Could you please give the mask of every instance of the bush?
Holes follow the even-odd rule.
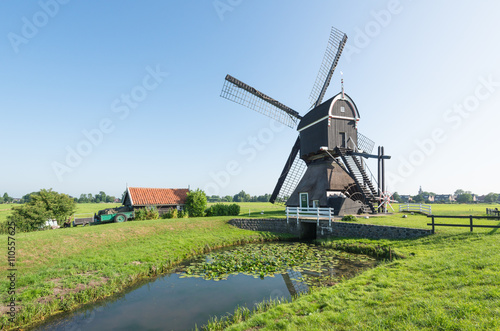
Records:
[[[76,205],[73,199],[68,196],[68,195],[55,192],[51,189],[47,190],[44,189],[31,196],[31,200],[27,203],[12,209],[12,214],[7,217],[7,220],[11,223],[15,223],[16,229],[19,232],[27,232],[40,230],[45,227],[45,222],[49,219],[56,219],[59,225],[60,225],[70,217],[76,211]],[[6,233],[7,228],[6,221],[0,228],[3,233]]]
[[[159,218],[159,214],[157,209],[156,206],[146,206],[145,208],[137,209],[135,212],[135,220],[154,220]]]
[[[207,209],[206,208],[205,214],[206,212],[206,216],[238,216],[240,212],[240,206],[237,204],[233,204],[229,205],[220,203],[216,203],[218,204],[213,205]]]
[[[187,218],[189,217],[188,212],[183,210],[179,210],[178,213],[177,217],[180,218]]]
[[[168,211],[162,214],[162,219],[165,219],[178,218],[178,210],[175,208],[170,208]]]
[[[203,190],[197,189],[196,191],[192,191],[187,194],[186,205],[186,209],[190,217],[200,217],[204,216],[204,212],[206,208],[207,204],[207,199]]]
[[[344,216],[341,220],[342,221],[347,222],[351,222],[355,221],[354,222],[358,220],[357,217],[356,217],[352,215],[348,215]]]

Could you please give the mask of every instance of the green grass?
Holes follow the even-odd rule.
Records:
[[[277,218],[285,216],[285,206],[281,205],[276,205],[266,202],[267,203],[261,202],[242,202],[237,204],[241,206],[240,212],[240,216],[243,216],[253,218]],[[209,206],[215,203],[208,203]],[[226,204],[233,204],[231,203],[223,203]]]
[[[258,314],[244,314],[244,322],[229,327],[236,330],[256,329],[323,330],[327,329],[350,330],[380,330],[389,329],[412,330],[428,329],[437,330],[500,329],[500,233],[491,229],[475,229],[471,235],[466,228],[451,228],[439,227],[436,235],[414,240],[373,240],[337,238],[321,243],[327,246],[341,246],[346,250],[355,250],[365,246],[376,252],[381,248],[391,248],[395,255],[404,257],[391,262],[387,262],[352,279],[342,282],[335,287],[316,290],[289,303],[262,305]],[[177,262],[212,249],[247,242],[278,239],[277,235],[242,230],[229,226],[226,222],[232,217],[214,217],[193,219],[142,221],[17,234],[17,276],[18,304],[23,308],[14,326],[21,327],[63,310],[71,310],[79,305],[112,295],[143,279],[165,271]],[[406,219],[399,213],[382,217],[359,218],[358,222],[429,229],[427,216],[410,215]],[[499,205],[433,205],[434,214],[484,215],[486,207],[494,208]],[[250,217],[283,217],[285,208],[263,203],[240,204],[242,217],[250,211]],[[0,262],[0,298],[4,303],[7,299],[6,262],[3,258]],[[84,204],[79,212],[93,212],[111,205]],[[0,234],[0,240],[6,244],[7,236]],[[500,222],[485,220],[486,224],[500,224]],[[217,322],[210,327],[216,330]]]
[[[248,330],[252,329],[267,330],[496,330],[500,328],[500,233],[494,229],[475,229],[473,234],[466,228],[438,227],[435,235],[413,240],[375,240],[338,238],[320,241],[322,245],[355,251],[367,247],[391,248],[395,256],[404,257],[391,262],[387,261],[379,266],[334,287],[314,290],[311,294],[300,297],[290,303],[269,305],[267,309],[260,309],[255,313],[246,313],[244,318],[238,318],[225,324],[228,330]],[[420,215],[410,215],[406,218],[402,218],[403,213],[390,216],[363,218],[357,222],[385,225],[427,228],[428,217]],[[433,205],[433,213],[443,215],[484,215],[486,207],[497,207],[490,205]],[[226,322],[211,322],[209,329],[219,329]],[[499,221],[483,221],[489,224],[500,225]]]
[[[230,217],[222,218],[203,218],[145,221],[140,221],[26,233],[16,234],[18,305],[22,306],[22,312],[18,314],[15,326],[22,326],[63,310],[72,309],[81,304],[89,302],[111,295],[120,291],[141,279],[164,272],[178,262],[212,249],[241,243],[279,239],[278,235],[241,230],[228,225],[227,221]],[[7,261],[3,258],[0,263],[0,297],[3,303],[7,302]],[[7,236],[1,234],[0,241],[7,243]]]
[[[75,214],[87,213],[95,213],[100,210],[120,206],[120,204],[114,203],[80,203],[76,204],[77,208]],[[7,221],[7,216],[11,214],[11,209],[17,206],[20,206],[20,204],[0,204],[0,222]]]
[[[407,258],[391,262],[387,262],[352,279],[341,283],[335,287],[316,290],[312,294],[300,297],[291,303],[276,306],[265,312],[253,315],[245,322],[233,325],[229,330],[245,330],[258,328],[264,330],[430,330],[496,330],[500,328],[500,256],[500,236],[496,234],[472,234],[464,233],[457,235],[442,234],[416,240],[398,241],[377,241],[361,240],[364,244],[379,245],[389,245]],[[357,245],[360,240],[337,239],[334,243],[341,243]],[[333,241],[327,241],[322,244],[329,245]]]

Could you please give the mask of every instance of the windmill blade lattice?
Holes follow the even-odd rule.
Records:
[[[248,85],[227,74],[221,93],[221,97],[225,98],[254,110],[292,128],[296,127],[298,121],[302,118],[299,113]]]
[[[363,151],[369,154],[371,154],[373,150],[375,143],[375,142],[358,132],[357,135],[357,144],[358,149]]]
[[[305,162],[300,158],[300,139],[299,137],[293,147],[289,157],[270,199],[270,202],[273,203],[284,204],[294,191],[297,186],[302,178],[306,170],[307,166]]]
[[[344,47],[347,41],[347,35],[339,30],[332,28],[328,44],[317,78],[310,95],[310,100],[314,107],[317,107],[322,101],[329,85],[334,71],[336,67]]]

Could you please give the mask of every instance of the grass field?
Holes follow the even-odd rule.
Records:
[[[76,214],[85,213],[94,213],[98,211],[104,209],[111,208],[121,205],[116,203],[82,203],[77,205]],[[8,215],[10,215],[11,209],[17,206],[20,206],[20,204],[0,204],[0,223],[6,220]]]
[[[347,248],[365,244],[370,247],[389,246],[404,259],[383,263],[378,267],[332,288],[319,289],[292,302],[252,316],[242,324],[229,326],[237,330],[258,329],[366,330],[399,329],[404,330],[435,329],[448,330],[477,329],[500,329],[500,233],[491,229],[475,230],[472,235],[467,228],[437,228],[436,235],[415,240],[374,240],[338,238],[321,243],[327,245],[345,244]],[[40,319],[59,311],[73,309],[80,304],[93,301],[120,291],[141,279],[164,271],[177,262],[210,249],[246,242],[278,239],[276,235],[241,230],[228,226],[227,221],[232,217],[214,217],[193,219],[142,221],[16,234],[18,304],[24,309],[18,315],[17,326],[25,325],[30,321]],[[399,212],[389,216],[361,218],[357,222],[427,228],[428,217],[410,214],[406,219]],[[284,214],[284,208],[264,203],[241,204],[241,216],[252,217],[276,217]],[[486,208],[500,207],[496,205],[433,205],[433,213],[440,214],[483,215]],[[0,262],[0,298],[6,304],[8,284],[6,276],[7,261],[3,258]],[[111,206],[89,204],[81,206],[80,212],[91,212]],[[7,236],[0,234],[0,240],[7,243]],[[483,221],[499,225],[499,221]]]

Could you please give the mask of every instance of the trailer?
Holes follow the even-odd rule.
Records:
[[[73,227],[75,227],[79,225],[86,226],[92,224],[94,221],[94,214],[92,213],[82,213],[80,214],[74,214],[73,217]],[[65,222],[63,227],[69,227],[69,222]]]
[[[128,207],[123,206],[118,208],[111,208],[99,211],[98,213],[94,215],[94,221],[90,225],[95,225],[109,223],[120,223],[125,222],[134,218],[135,214],[134,210]]]

